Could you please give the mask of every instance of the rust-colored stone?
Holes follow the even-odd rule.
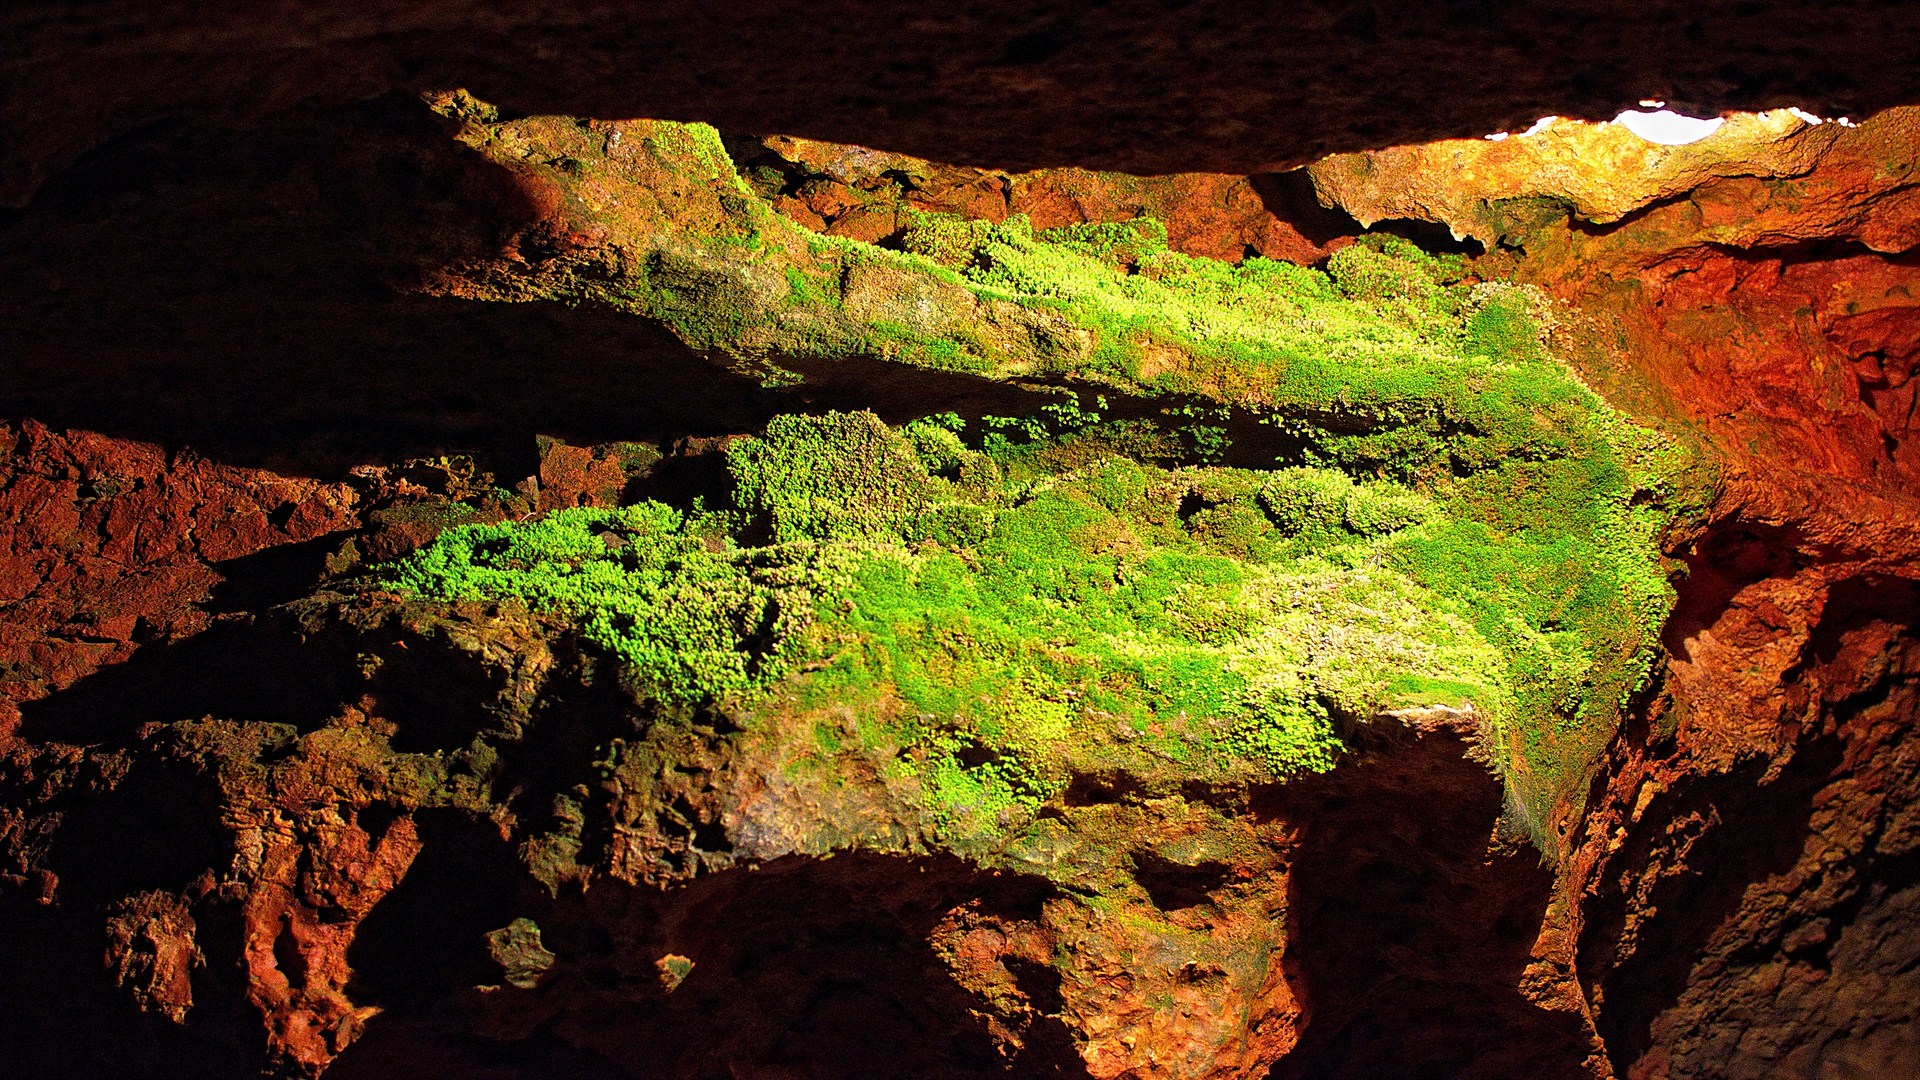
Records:
[[[0,430],[0,607],[0,737],[18,724],[17,703],[63,689],[99,667],[124,660],[144,643],[179,640],[208,626],[207,604],[223,581],[222,566],[271,547],[311,540],[355,524],[357,497],[349,487],[215,463],[187,453],[86,432],[58,433],[31,421]]]
[[[1352,220],[1314,204],[1305,173],[1246,175],[1199,173],[1138,176],[1065,168],[1016,173],[930,162],[904,155],[775,135],[762,141],[766,154],[744,157],[741,163],[753,178],[757,167],[782,175],[783,185],[797,188],[793,196],[767,190],[774,208],[808,229],[875,243],[908,227],[911,213],[947,213],[996,223],[1013,214],[1026,214],[1036,230],[1152,217],[1166,225],[1168,244],[1175,251],[1237,263],[1250,254],[1311,265],[1352,240]]]

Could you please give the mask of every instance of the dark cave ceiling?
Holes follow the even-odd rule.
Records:
[[[856,0],[614,3],[543,0],[365,0],[350,4],[185,0],[72,3],[24,0],[0,13],[0,202],[19,205],[60,165],[123,132],[196,118],[237,125],[297,105],[459,85],[518,113],[704,119],[728,130],[795,134],[1007,169],[1071,164],[1132,172],[1249,171],[1292,166],[1335,152],[1517,128],[1546,113],[1601,119],[1650,96],[1699,113],[1793,105],[1826,115],[1855,115],[1920,99],[1920,5],[1852,0],[1815,5],[1751,0],[1562,0],[1513,6],[1482,0],[1342,0],[1261,4],[1232,0],[1076,2]]]

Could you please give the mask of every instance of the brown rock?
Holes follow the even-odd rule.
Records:
[[[130,992],[141,1011],[158,1014],[177,1024],[184,1023],[193,1004],[191,971],[206,962],[195,941],[196,924],[186,904],[178,896],[152,891],[125,900],[108,920],[106,959],[119,986]]]
[[[159,447],[84,432],[56,433],[30,420],[17,429],[0,428],[0,538],[0,736],[17,724],[17,704],[65,687],[101,666],[124,660],[142,643],[178,640],[208,626],[207,607],[234,561],[276,546],[315,539],[354,525],[357,498],[349,487],[208,462],[189,453],[166,454]]]

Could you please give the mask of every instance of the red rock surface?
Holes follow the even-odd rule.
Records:
[[[1618,1077],[1906,1075],[1920,1068],[1920,937],[1915,867],[1920,856],[1920,644],[1920,452],[1915,445],[1913,358],[1920,349],[1920,113],[1898,109],[1851,128],[1784,120],[1669,150],[1628,145],[1614,132],[1561,124],[1537,142],[1442,143],[1315,165],[1326,189],[1364,219],[1408,213],[1502,245],[1492,264],[1542,285],[1586,311],[1598,376],[1617,398],[1679,419],[1701,435],[1724,464],[1720,490],[1704,523],[1674,541],[1687,570],[1665,638],[1671,654],[1662,696],[1611,748],[1583,817],[1567,822],[1557,924],[1541,941],[1577,982]],[[1597,200],[1609,156],[1635,155],[1639,188],[1611,207]],[[1597,196],[1542,206],[1539,196],[1585,183]],[[1430,167],[1442,158],[1459,171],[1443,180]],[[1594,171],[1572,183],[1553,168]]]
[[[142,645],[177,640],[204,629],[211,619],[207,607],[225,578],[221,568],[268,548],[316,539],[355,525],[357,496],[348,487],[211,462],[194,455],[84,432],[56,433],[30,420],[17,428],[0,426],[0,657],[0,737],[10,733],[19,721],[17,704],[64,688],[104,665],[123,661]]]
[[[1911,582],[1867,576],[1824,590],[1781,581],[1775,594],[1800,586],[1824,611],[1809,636],[1756,626],[1772,651],[1794,651],[1796,663],[1771,692],[1774,750],[1728,758],[1723,743],[1669,715],[1623,733],[1609,760],[1588,815],[1574,836],[1564,883],[1576,906],[1577,972],[1618,1076],[1644,1078],[1736,1075],[1907,1075],[1920,1061],[1920,1035],[1914,1029],[1920,939],[1915,868],[1920,862],[1920,745],[1913,720],[1920,711],[1920,649],[1912,630],[1920,593]],[[1744,687],[1697,671],[1689,684],[1675,684],[1676,707],[1698,706],[1703,687],[1750,706]],[[1750,614],[1725,621],[1752,625]]]
[[[1305,172],[1236,175],[1201,173],[1137,176],[1069,168],[1017,173],[936,163],[898,154],[774,135],[756,145],[737,143],[738,163],[751,179],[759,179],[775,209],[813,230],[874,243],[894,236],[909,225],[911,212],[939,212],[998,222],[1013,214],[1025,214],[1036,229],[1153,217],[1167,226],[1169,247],[1186,253],[1237,263],[1250,254],[1310,265],[1350,242],[1355,224],[1344,214],[1321,207]]]
[[[1594,372],[1620,400],[1690,423],[1726,462],[1725,488],[1715,515],[1793,531],[1808,557],[1896,568],[1920,550],[1920,458],[1916,458],[1910,379],[1920,276],[1920,111],[1901,108],[1852,127],[1810,126],[1781,113],[1773,123],[1739,123],[1697,144],[1666,149],[1639,142],[1618,127],[1565,124],[1530,139],[1455,141],[1330,160],[1311,169],[1324,192],[1365,221],[1405,215],[1428,218],[1506,249],[1491,264],[1544,286],[1589,313],[1606,363]],[[1627,174],[1626,197],[1591,195],[1616,168]]]
[[[403,878],[423,846],[410,818],[399,817],[373,838],[356,822],[309,818],[288,831],[284,816],[269,811],[263,820],[238,822],[240,828],[260,838],[261,846],[242,909],[243,931],[242,957],[247,975],[249,999],[265,1019],[269,1061],[318,1071],[351,1044],[375,1009],[356,1005],[345,992],[354,973],[347,957],[359,924]],[[341,797],[324,789],[312,795]]]

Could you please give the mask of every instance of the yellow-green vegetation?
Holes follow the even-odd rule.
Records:
[[[734,713],[775,718],[842,702],[869,716],[856,738],[892,751],[895,779],[918,781],[934,818],[956,838],[994,836],[1032,814],[1079,770],[1112,767],[1206,778],[1281,778],[1334,765],[1347,729],[1395,706],[1472,705],[1495,738],[1518,735],[1507,774],[1544,797],[1592,745],[1566,734],[1609,722],[1636,679],[1664,599],[1633,592],[1658,577],[1648,542],[1555,518],[1552,487],[1532,495],[1546,525],[1511,522],[1521,493],[1484,506],[1466,481],[1432,492],[1312,466],[1259,470],[1149,464],[1126,453],[1144,444],[1140,427],[1073,406],[973,431],[950,415],[891,429],[867,412],[783,417],[729,448],[732,509],[683,511],[654,502],[618,509],[566,509],[526,523],[459,526],[381,574],[387,584],[433,598],[505,600],[574,616],[584,637],[623,660],[635,694],[669,707],[727,704]]]
[[[777,667],[774,657],[752,647],[757,639],[782,640],[810,616],[814,598],[808,588],[826,580],[815,571],[816,553],[778,548],[750,551],[708,542],[711,516],[689,515],[657,502],[619,509],[579,508],[558,511],[536,521],[465,525],[450,530],[388,571],[385,580],[402,589],[447,599],[518,600],[532,608],[578,614],[584,636],[624,660],[629,679],[643,696],[671,705],[697,704],[761,684]]]
[[[1149,219],[1035,232],[1023,215],[996,224],[938,215],[920,217],[888,247],[814,234],[780,216],[736,173],[717,132],[705,125],[650,121],[585,126],[555,117],[497,123],[469,110],[459,115],[463,140],[518,172],[534,172],[559,203],[547,230],[598,238],[553,259],[473,270],[467,295],[605,303],[661,320],[692,345],[721,352],[777,381],[786,358],[822,360],[867,356],[986,376],[1066,378],[1138,395],[1184,394],[1284,414],[1330,463],[1415,476],[1517,456],[1548,456],[1579,449],[1584,400],[1569,399],[1563,371],[1539,360],[1527,294],[1501,286],[1464,287],[1459,259],[1433,257],[1389,236],[1338,252],[1325,272],[1256,257],[1236,266],[1167,250],[1164,227]]]
[[[484,286],[498,296],[606,303],[662,320],[691,344],[729,354],[774,382],[798,379],[780,364],[861,356],[981,376],[1053,381],[1064,396],[1029,416],[923,419],[893,431],[865,413],[783,417],[727,452],[733,483],[726,507],[559,511],[539,523],[458,527],[384,577],[424,596],[516,599],[577,617],[586,637],[624,659],[640,694],[685,706],[726,697],[743,712],[850,702],[872,717],[860,740],[899,751],[895,761],[954,834],[991,835],[1053,796],[1075,769],[1101,767],[1288,775],[1333,764],[1344,728],[1397,706],[1472,705],[1487,754],[1532,822],[1569,795],[1657,663],[1657,630],[1672,601],[1656,538],[1693,495],[1680,445],[1606,407],[1544,345],[1549,303],[1533,290],[1470,279],[1464,263],[1382,235],[1339,251],[1322,270],[1255,258],[1236,266],[1168,251],[1164,228],[1151,219],[1035,232],[1026,221],[919,217],[886,247],[812,234],[783,219],[733,171],[717,134],[703,126],[639,121],[613,133],[548,120],[468,121],[462,137],[494,158],[543,170],[569,230],[605,241]]]

